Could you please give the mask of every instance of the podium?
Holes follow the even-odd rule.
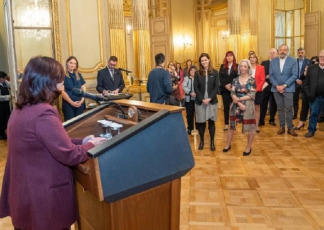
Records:
[[[130,100],[116,100],[117,104],[108,103],[99,106],[63,124],[70,137],[82,138],[99,130],[96,124],[98,120],[105,119],[113,121],[123,125],[120,133],[104,143],[89,150],[90,159],[86,162],[75,167],[74,173],[79,214],[77,229],[86,230],[178,230],[180,215],[180,197],[181,177],[187,173],[194,165],[194,161],[182,115],[183,108],[174,106],[157,104]]]

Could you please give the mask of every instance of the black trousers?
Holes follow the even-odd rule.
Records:
[[[293,97],[293,107],[294,117],[296,117],[298,113],[299,107],[299,101],[301,89],[301,85],[298,85],[296,82],[295,85],[295,91]]]
[[[9,101],[0,101],[0,136],[1,136],[5,134],[5,130],[7,129],[7,125],[11,111],[10,110],[10,106]]]
[[[230,106],[232,102],[231,93],[230,91],[224,91],[222,92],[221,93],[222,99],[223,99],[224,115],[224,124],[227,125],[229,124],[229,118]]]
[[[302,90],[301,90],[302,106],[300,113],[300,121],[306,122],[305,121],[307,120],[309,108],[309,102],[307,97],[304,91]]]
[[[273,122],[275,121],[275,117],[277,110],[277,105],[273,95],[273,92],[269,91],[263,91],[263,98],[260,107],[260,117],[259,124],[265,124],[265,119],[267,112],[269,106],[270,117],[269,122]]]
[[[187,123],[188,127],[186,127],[190,130],[193,130],[194,128],[194,124],[195,108],[195,102],[196,101],[192,100],[189,102],[185,102],[186,113]]]

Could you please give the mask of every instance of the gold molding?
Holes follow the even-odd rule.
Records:
[[[99,29],[99,36],[100,56],[100,60],[94,67],[90,68],[84,68],[80,67],[78,68],[80,72],[85,73],[91,73],[96,71],[100,68],[102,68],[106,66],[105,59],[104,61],[103,44],[102,20],[101,17],[102,16],[101,9],[101,0],[97,0],[98,19]],[[66,12],[67,26],[68,42],[68,46],[69,56],[73,55],[72,44],[72,33],[71,29],[70,10],[70,6],[69,1],[71,0],[66,0]]]
[[[53,14],[52,16],[54,33],[54,54],[56,60],[60,62],[62,61],[61,46],[60,34],[60,30],[59,25],[60,27],[59,20],[59,15],[58,4],[58,0],[52,0],[52,4]]]

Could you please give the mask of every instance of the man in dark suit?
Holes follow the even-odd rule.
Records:
[[[298,59],[297,57],[297,63],[298,71],[297,78],[295,84],[295,91],[293,99],[293,104],[294,112],[293,119],[296,119],[297,117],[299,106],[299,102],[300,94],[302,86],[302,82],[301,77],[303,74],[305,70],[305,68],[309,63],[309,59],[305,58],[305,51],[302,47],[297,50]]]
[[[292,124],[293,116],[293,94],[295,90],[295,82],[297,78],[297,64],[295,59],[287,55],[289,50],[287,44],[282,44],[279,48],[279,56],[271,61],[270,66],[270,81],[272,84],[271,90],[274,94],[275,100],[276,100],[279,117],[280,124],[280,128],[277,133],[279,135],[285,133],[285,126],[287,125],[288,130],[288,134],[295,136],[299,136],[293,129],[293,122]]]
[[[273,93],[272,91],[271,93],[271,88],[272,84],[270,83],[269,74],[270,61],[275,58],[277,57],[278,53],[277,49],[273,48],[272,47],[269,51],[269,60],[264,61],[260,64],[265,67],[265,74],[266,82],[267,86],[263,89],[262,94],[262,100],[260,110],[260,117],[259,126],[261,126],[265,124],[265,118],[269,103],[269,109],[270,115],[269,124],[276,126],[275,120],[275,116],[277,111],[277,105],[274,98]]]
[[[324,106],[324,49],[319,52],[319,64],[310,65],[307,71],[307,75],[303,83],[303,89],[308,99],[310,107],[310,113],[308,131],[305,135],[305,137],[309,138],[315,135],[317,127],[317,120],[321,110]]]
[[[124,82],[123,77],[120,70],[116,69],[117,61],[118,63],[118,58],[115,56],[111,56],[108,61],[108,63],[107,67],[99,71],[98,70],[97,79],[97,86],[96,88],[98,92],[104,94],[108,94],[108,89],[112,94],[116,94],[121,93],[125,86]]]

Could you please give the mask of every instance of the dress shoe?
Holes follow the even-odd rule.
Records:
[[[298,136],[298,134],[292,129],[288,129],[288,132],[287,133],[293,136]]]
[[[200,141],[200,143],[198,149],[198,150],[202,150],[204,146],[204,141]]]
[[[284,127],[280,127],[280,128],[277,133],[279,135],[286,133],[285,132],[285,128]]]
[[[214,140],[211,140],[210,147],[211,151],[215,151],[215,149]]]
[[[273,126],[276,126],[276,123],[273,121],[269,121],[269,124]]]
[[[314,133],[312,132],[307,132],[305,135],[306,138],[309,138],[314,136]]]
[[[223,152],[227,152],[231,149],[231,145],[227,148],[225,148],[224,147]]]
[[[303,128],[304,128],[305,124],[304,123],[300,126],[294,127],[293,129],[295,130],[299,130]]]
[[[192,130],[188,129],[187,131],[188,135],[191,135]]]
[[[252,147],[249,152],[243,152],[243,156],[247,156],[251,153],[252,149]]]

